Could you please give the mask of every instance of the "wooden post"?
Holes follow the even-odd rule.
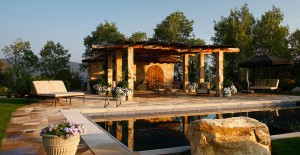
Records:
[[[134,51],[132,47],[128,47],[128,57],[127,61],[128,59],[127,65],[128,63],[128,84],[129,90],[130,88],[133,92],[134,90],[134,73],[135,75],[134,71],[135,73],[134,64]],[[132,100],[133,96],[133,94],[132,94],[128,96],[128,100]]]
[[[189,82],[188,71],[189,56],[186,54],[183,56],[183,91],[186,92],[188,83]]]
[[[183,128],[184,134],[186,134],[188,129],[188,116],[183,116]]]
[[[134,148],[134,124],[135,120],[134,119],[130,119],[129,121],[128,119],[128,148],[132,150],[133,152]]]
[[[122,122],[120,121],[116,121],[116,139],[120,141],[121,143],[122,139]]]
[[[121,50],[117,50],[116,53],[116,57],[115,62],[116,60],[116,64],[115,67],[116,65],[115,71],[116,69],[116,75],[115,80],[116,78],[117,83],[121,81],[122,81],[122,52]]]
[[[107,57],[107,82],[110,84],[112,84],[113,80],[113,66],[112,57],[112,53],[108,52]]]
[[[217,56],[216,60],[217,74],[216,72],[217,76],[217,83],[216,92],[216,96],[221,97],[223,97],[223,83],[224,79],[223,74],[223,63],[224,55],[222,51],[218,51],[220,52],[217,52],[216,56]]]
[[[205,80],[205,69],[204,64],[205,58],[205,54],[201,53],[199,53],[198,56],[198,83],[204,82]]]

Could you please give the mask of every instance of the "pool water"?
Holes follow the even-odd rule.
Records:
[[[158,149],[185,146],[189,145],[189,143],[186,139],[183,130],[182,117],[174,117],[166,121],[153,122],[146,120],[141,119],[136,121],[134,124],[134,151]],[[295,107],[290,109],[277,110],[265,111],[249,112],[235,113],[228,113],[220,115],[224,118],[244,116],[249,117],[256,119],[261,122],[266,124],[269,128],[270,134],[273,135],[287,133],[296,132],[300,132],[300,111],[299,107]],[[189,116],[189,122],[199,119],[204,118],[208,119],[212,119],[216,118],[216,114],[207,115]],[[106,122],[97,122],[100,126],[108,131],[111,135],[116,136],[115,127],[112,129],[108,129]],[[123,136],[122,143],[127,144],[127,134],[126,121],[122,121],[123,125]]]

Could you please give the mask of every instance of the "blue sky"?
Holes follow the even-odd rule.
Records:
[[[212,44],[210,39],[214,34],[213,26],[215,21],[219,21],[221,16],[228,17],[230,10],[235,8],[240,8],[246,3],[256,19],[260,19],[261,15],[265,12],[271,10],[273,5],[281,9],[284,14],[285,19],[282,25],[289,25],[290,32],[295,31],[300,25],[300,0],[290,0],[286,1],[282,0],[248,0],[189,0],[185,1],[173,0],[152,0],[148,1],[140,0],[111,0],[107,1],[93,0],[54,0],[50,1],[30,0],[0,0],[0,49],[13,43],[17,38],[21,38],[26,41],[30,41],[33,52],[38,55],[38,54],[48,40],[52,40],[57,43],[59,42],[68,50],[71,55],[71,61],[80,62],[85,48],[83,44],[83,38],[90,34],[98,25],[106,20],[116,23],[120,31],[128,37],[133,33],[138,31],[147,32],[148,37],[152,37],[154,28],[169,15],[176,11],[182,11],[188,19],[194,20],[194,32],[197,38],[204,39],[207,44]],[[2,51],[0,51],[0,58],[4,58]]]

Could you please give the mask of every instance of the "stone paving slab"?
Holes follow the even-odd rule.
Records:
[[[89,120],[89,119],[82,115],[80,111],[76,109],[75,110],[69,109],[71,110],[61,110],[62,114],[64,115],[67,120],[71,121],[76,120],[76,123],[83,124],[87,131],[85,134],[81,135],[81,137],[91,150],[94,154],[109,155],[118,155],[122,154],[123,155],[130,154],[132,153],[126,146],[122,145],[122,143],[118,141],[107,133],[102,130],[94,123]]]

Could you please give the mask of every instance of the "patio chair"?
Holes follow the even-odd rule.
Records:
[[[203,94],[207,94],[209,97],[210,93],[210,83],[208,82],[200,82],[202,83],[198,84],[198,89],[196,89],[196,94],[198,95]]]
[[[178,85],[174,84],[169,84],[171,85],[167,86],[165,91],[167,91],[165,92],[171,94],[169,95],[177,96],[178,95],[179,87]]]

